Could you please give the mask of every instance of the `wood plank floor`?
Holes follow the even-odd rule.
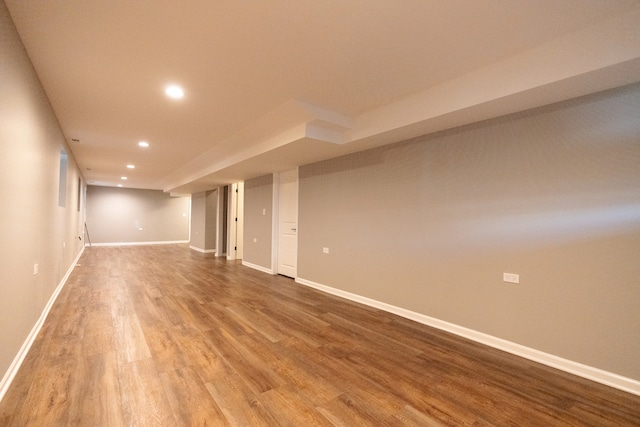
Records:
[[[280,426],[427,426],[450,425],[640,425],[640,398],[492,349],[393,315],[318,292],[283,277],[266,275],[233,262],[190,251],[185,245],[88,248],[64,288],[0,407],[0,425],[15,426]]]

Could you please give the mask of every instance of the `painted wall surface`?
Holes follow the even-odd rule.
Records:
[[[640,86],[635,85],[307,166],[300,167],[298,277],[406,309],[640,381],[640,143]],[[503,283],[503,272],[520,274],[520,284]],[[330,254],[323,254],[322,247],[330,248]]]
[[[243,234],[244,238],[243,261],[271,270],[272,243],[272,222],[273,214],[272,210],[273,190],[273,175],[267,175],[253,179],[244,182],[244,229]]]
[[[191,217],[191,224],[190,245],[192,248],[202,252],[216,252],[218,240],[218,233],[222,232],[218,221],[219,211],[218,206],[220,202],[219,197],[220,189],[192,194]]]
[[[89,186],[87,192],[87,226],[92,243],[133,243],[187,241],[189,237],[189,215],[190,197],[173,197],[159,190],[145,190],[110,187]]]
[[[206,225],[206,192],[201,192],[192,194],[191,199],[191,217],[190,240],[190,246],[198,249],[204,251],[205,249]]]
[[[217,219],[218,213],[218,189],[206,192],[205,203],[205,240],[204,249],[211,252],[216,251],[216,247],[218,228],[218,223]]]
[[[83,248],[84,203],[77,204],[84,191],[84,186],[73,156],[68,157],[65,185],[66,197],[62,207],[58,206],[61,146],[70,153],[56,118],[7,11],[4,2],[0,2],[0,230],[0,341],[0,378],[3,377],[41,315],[47,303]],[[34,264],[38,264],[38,274],[34,274]]]

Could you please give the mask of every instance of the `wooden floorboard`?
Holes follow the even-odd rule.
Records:
[[[226,426],[338,426],[551,425],[640,425],[640,398],[387,313],[305,287],[285,277],[273,276],[244,267],[239,263],[192,251],[185,245],[160,245],[156,246],[87,248],[66,284],[0,406],[1,426]]]

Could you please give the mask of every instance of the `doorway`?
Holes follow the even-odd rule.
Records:
[[[297,275],[298,223],[298,169],[293,169],[279,174],[278,189],[278,228],[277,273],[294,279]]]

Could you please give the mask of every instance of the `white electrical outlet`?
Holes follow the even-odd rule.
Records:
[[[266,215],[266,208],[263,208],[262,213],[263,216]]]
[[[257,242],[257,238],[253,238],[253,242],[256,243]]]
[[[503,273],[503,280],[504,282],[513,283],[519,283],[519,276],[518,274],[508,273]]]
[[[328,254],[329,252],[329,248],[327,247],[323,247],[323,252],[324,254]]]
[[[33,269],[33,274],[34,276],[38,274],[39,270],[39,268],[38,264],[34,264]]]

